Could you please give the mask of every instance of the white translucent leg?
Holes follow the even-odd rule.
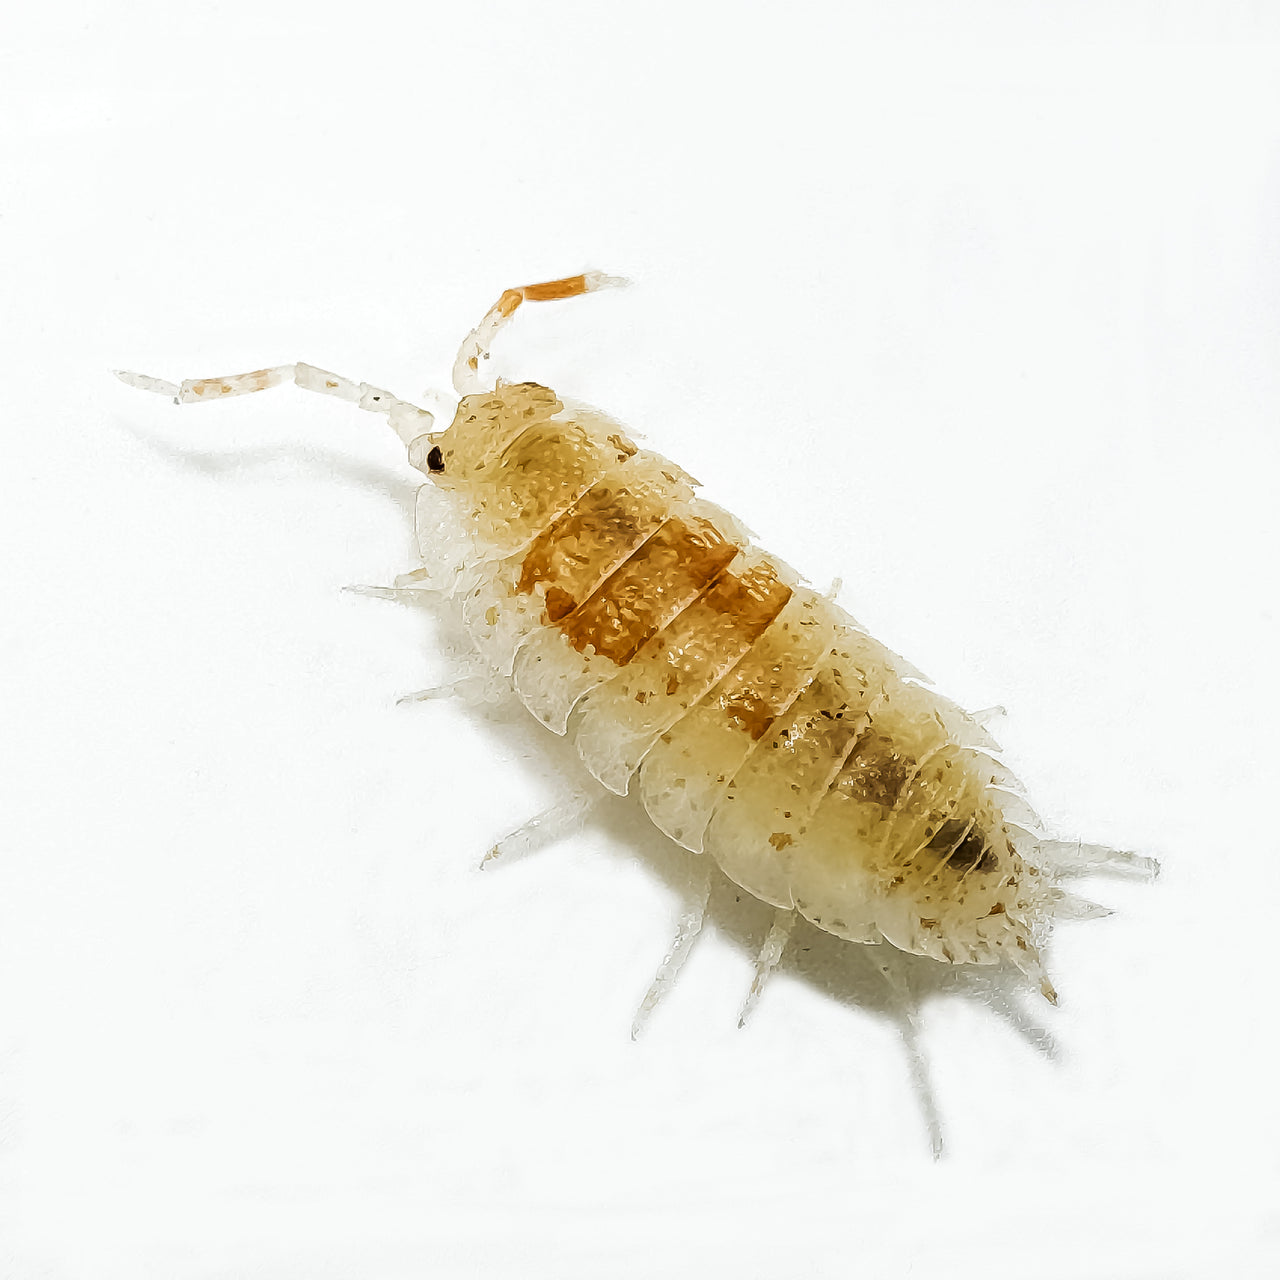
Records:
[[[1052,1005],[1057,1006],[1059,1001],[1058,993],[1044,970],[1043,961],[1037,949],[1029,948],[1025,951],[1018,949],[1010,949],[1008,955],[1013,966],[1038,989],[1043,998]]]
[[[303,363],[298,363],[217,378],[187,380],[179,384],[128,371],[113,371],[120,380],[135,388],[169,396],[178,404],[215,400],[259,392],[291,381],[304,390],[337,397],[368,411],[386,415],[405,445],[430,431],[434,421],[432,413],[402,400],[388,392],[365,383],[355,383],[340,376]]]
[[[481,869],[498,857],[520,856],[541,848],[578,830],[584,823],[591,810],[604,798],[604,792],[576,792],[528,820],[493,845],[480,862]]]
[[[510,693],[503,682],[496,682],[492,673],[487,672],[463,674],[454,680],[403,695],[397,699],[397,705],[408,705],[422,702],[458,698],[466,705],[476,707],[494,702],[503,693]]]
[[[491,344],[522,303],[528,301],[549,301],[569,298],[608,287],[626,284],[624,279],[608,276],[598,272],[587,273],[554,281],[507,290],[461,344],[453,369],[453,384],[460,397],[493,388],[494,380],[481,373],[481,366],[489,359]]]
[[[344,588],[346,592],[366,597],[402,603],[420,603],[432,601],[439,593],[439,589],[430,583],[428,570],[420,569],[397,575],[391,586],[364,584],[353,584]]]
[[[1060,888],[1055,887],[1045,891],[1045,899],[1055,920],[1062,921],[1084,921],[1105,918],[1114,914],[1112,909]]]
[[[439,569],[425,567],[397,575],[390,586],[366,584],[353,584],[343,588],[347,592],[365,597],[409,604],[434,604],[458,585],[459,577],[457,573],[442,575]]]
[[[675,937],[634,1017],[631,1029],[631,1039],[636,1039],[654,1009],[671,989],[703,925],[710,892],[710,866],[707,859],[699,857],[695,860],[694,877],[685,906],[680,916]]]
[[[913,1087],[924,1118],[933,1158],[937,1160],[941,1158],[944,1146],[941,1120],[928,1070],[927,1060],[921,1045],[917,1002],[909,980],[902,954],[887,944],[871,950],[870,958],[885,980],[893,994],[899,1029],[907,1055]]]
[[[797,919],[797,912],[793,909],[778,909],[756,961],[756,972],[738,1017],[738,1027],[742,1028],[757,1002],[767,982],[781,958]]]
[[[1155,859],[1101,845],[1070,841],[1037,840],[1036,850],[1047,866],[1059,874],[1071,876],[1088,874],[1097,871],[1103,871],[1119,876],[1147,880],[1155,879],[1159,872],[1161,864]]]
[[[426,593],[419,589],[377,586],[370,584],[351,584],[342,589],[348,593],[365,597],[405,603],[417,603],[426,598]]]

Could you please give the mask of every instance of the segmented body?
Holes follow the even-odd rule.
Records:
[[[789,567],[756,546],[736,518],[695,496],[696,482],[671,461],[634,445],[617,423],[592,409],[566,407],[553,391],[534,383],[486,385],[480,369],[493,339],[523,303],[572,297],[619,282],[590,273],[505,292],[463,343],[453,370],[460,404],[449,428],[432,433],[433,415],[385,391],[303,364],[175,384],[145,375],[120,373],[125,383],[190,403],[261,391],[288,382],[387,416],[427,481],[419,494],[417,523],[423,566],[405,584],[452,596],[479,654],[506,677],[529,711],[551,731],[569,735],[588,770],[614,793],[635,788],[651,821],[679,845],[712,858],[732,881],[782,913],[761,954],[761,977],[776,960],[796,912],[833,935],[863,944],[879,942],[952,964],[1014,963],[1054,999],[1037,953],[1053,917],[1107,914],[1057,887],[1057,879],[1098,868],[1152,876],[1156,862],[1099,846],[1043,840],[983,729]]]
[[[798,911],[823,930],[857,942],[880,942],[952,963],[992,964],[1005,957],[1037,976],[1036,935],[1043,918],[1042,871],[1025,858],[1003,813],[1000,784],[1008,780],[979,724],[925,685],[831,600],[806,586],[795,571],[756,546],[735,518],[695,496],[695,482],[666,458],[637,448],[615,423],[589,410],[570,410],[545,386],[500,383],[494,391],[466,396],[450,428],[428,438],[435,455],[417,505],[423,584],[456,595],[476,650],[505,675],[524,704],[550,731],[569,735],[589,772],[615,793],[635,786],[650,820],[675,842],[712,857],[729,878],[764,902]]]

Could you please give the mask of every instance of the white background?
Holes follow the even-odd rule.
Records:
[[[0,852],[0,1274],[18,1279],[783,1276],[1255,1277],[1280,1269],[1280,1124],[1275,1077],[1277,427],[1280,395],[1280,16],[1271,3],[289,4],[106,2],[25,7],[7,20],[0,73],[0,457],[3,848]],[[379,420],[293,390],[181,411],[112,381],[117,365],[180,379],[303,359],[413,396],[446,385],[456,343],[504,287],[590,268],[632,276],[636,287],[523,312],[497,364],[609,409],[685,466],[817,583],[842,573],[846,606],[967,706],[1007,705],[998,733],[1054,830],[1160,854],[1166,873],[1154,887],[1094,883],[1117,916],[1060,932],[1050,959],[1063,1007],[1027,1007],[1026,1033],[977,1000],[928,999],[923,1038],[949,1148],[934,1165],[899,1033],[872,986],[851,977],[834,999],[796,970],[777,977],[745,1031],[733,1026],[764,918],[723,898],[677,989],[633,1045],[629,1018],[669,940],[687,866],[621,807],[599,828],[525,860],[476,872],[483,849],[554,794],[556,770],[538,735],[449,706],[393,704],[443,671],[430,617],[340,591],[412,567],[412,471]]]

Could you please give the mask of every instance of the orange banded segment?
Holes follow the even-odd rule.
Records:
[[[575,745],[584,764],[603,785],[620,794],[628,789],[629,781],[657,737],[669,728],[743,656],[788,602],[793,589],[779,578],[777,564],[754,549],[746,552],[703,593],[654,636],[614,678],[586,695],[575,731]]]
[[[644,487],[605,479],[598,482],[533,541],[525,554],[516,588],[517,593],[532,593],[539,583],[547,583],[548,610],[552,623],[560,620],[594,589],[607,571],[616,567],[619,552],[629,551],[662,522],[668,504],[661,495],[645,491]],[[552,591],[560,604],[552,609]]]
[[[680,609],[699,595],[738,554],[738,547],[721,535],[710,521],[696,517],[669,519],[577,609],[560,620],[559,628],[579,653],[589,648],[620,666],[625,666],[648,639],[657,633]]]
[[[508,319],[524,301],[537,302],[561,300],[581,295],[589,291],[589,284],[585,273],[570,277],[506,290],[492,310],[501,319]]]
[[[547,282],[525,286],[521,291],[525,301],[551,301],[565,299],[580,295],[588,291],[588,282],[584,273]]]

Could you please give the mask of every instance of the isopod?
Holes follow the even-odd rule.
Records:
[[[1154,875],[1154,860],[1096,845],[1047,839],[985,729],[787,565],[758,547],[741,522],[697,495],[698,483],[671,461],[634,443],[619,424],[536,383],[485,378],[491,343],[524,302],[563,300],[620,282],[596,272],[506,291],[463,342],[452,375],[460,401],[450,426],[436,432],[432,414],[381,389],[301,363],[230,376],[172,383],[122,371],[121,380],[186,404],[261,391],[289,381],[387,416],[426,482],[419,491],[416,523],[423,564],[383,593],[430,592],[452,603],[486,671],[503,676],[529,712],[552,733],[568,735],[587,770],[611,793],[635,792],[654,827],[777,912],[759,958],[750,1002],[781,956],[797,919],[855,944],[883,944],[951,966],[1013,966],[1053,1003],[1057,1001],[1040,956],[1055,920],[1107,914],[1061,887],[1063,879],[1097,869]],[[682,920],[676,943],[641,1009],[649,1010],[669,984],[706,908],[706,874],[700,898]],[[587,802],[578,797],[513,835],[508,845],[579,817]]]

